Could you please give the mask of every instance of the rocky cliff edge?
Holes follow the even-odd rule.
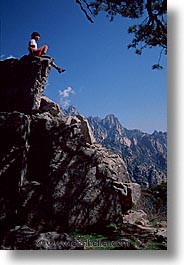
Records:
[[[61,232],[74,231],[98,231],[112,223],[122,222],[122,215],[135,205],[140,196],[140,185],[131,182],[124,161],[117,155],[111,153],[101,146],[96,144],[92,132],[86,119],[82,115],[73,116],[63,116],[61,107],[48,98],[42,95],[50,70],[51,58],[44,58],[25,56],[20,59],[10,59],[0,62],[0,183],[0,209],[1,245],[5,248],[15,249],[15,243],[7,243],[5,235],[21,227],[28,227],[38,232],[57,231]],[[19,245],[19,249],[24,247]]]

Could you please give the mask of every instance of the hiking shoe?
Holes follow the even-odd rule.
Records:
[[[65,69],[59,68],[57,69],[59,73],[62,73],[66,71]]]

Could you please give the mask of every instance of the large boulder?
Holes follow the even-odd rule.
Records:
[[[23,198],[27,203],[23,203],[26,222],[39,226],[41,219],[44,224],[51,224],[51,226],[57,226],[64,227],[68,229],[76,229],[83,230],[100,226],[113,222],[118,222],[121,218],[122,213],[131,208],[136,201],[136,194],[140,192],[139,185],[131,183],[124,161],[118,156],[110,153],[99,145],[90,144],[87,139],[81,128],[81,123],[76,122],[69,125],[65,119],[50,119],[46,114],[33,115],[32,120],[29,141],[30,147],[28,157],[27,186],[21,188],[25,190],[29,187],[29,182],[36,181],[40,183],[40,187],[31,187],[31,196],[27,202],[27,197]],[[118,183],[124,191],[123,193],[118,187]]]
[[[42,97],[43,87],[47,80],[48,73],[50,69],[49,59],[24,57],[19,60],[6,60],[0,64],[4,74],[0,81],[0,159],[0,226],[2,230],[0,236],[1,243],[6,239],[7,232],[17,226],[23,227],[25,225],[34,230],[40,232],[58,231],[61,233],[74,230],[83,231],[98,231],[109,224],[122,222],[122,215],[136,203],[140,194],[140,189],[139,185],[132,183],[123,160],[120,156],[111,153],[101,146],[96,144],[91,130],[86,118],[78,114],[74,116],[62,116],[62,111],[58,105],[46,97]],[[12,233],[18,236],[17,231]],[[42,237],[47,238],[48,234]]]
[[[121,218],[121,214],[131,208],[136,201],[136,196],[139,196],[140,190],[139,185],[131,183],[124,161],[119,156],[110,153],[99,145],[91,144],[82,129],[81,122],[76,122],[68,125],[66,119],[54,118],[48,112],[29,116],[19,113],[3,113],[0,117],[0,131],[2,143],[1,156],[1,194],[3,203],[2,208],[5,214],[10,208],[12,212],[17,213],[11,221],[15,224],[17,219],[21,222],[30,224],[37,227],[41,224],[51,224],[50,229],[58,225],[62,227],[84,229],[91,227],[100,226],[113,222],[118,222]],[[5,140],[9,134],[9,142]],[[34,181],[40,185],[32,185]],[[3,220],[5,224],[7,220],[5,217]],[[14,200],[16,196],[16,204]],[[10,204],[6,211],[5,209]]]

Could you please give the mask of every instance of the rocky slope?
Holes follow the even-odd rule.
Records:
[[[65,116],[60,107],[42,94],[50,69],[50,58],[45,58],[24,56],[23,58],[0,61],[0,184],[0,244],[2,249],[39,249],[38,240],[43,237],[45,241],[59,242],[49,249],[66,249],[61,242],[71,242],[76,241],[65,234],[76,230],[81,232],[100,231],[111,224],[123,224],[123,215],[136,204],[140,197],[140,185],[131,182],[125,163],[121,157],[108,151],[100,145],[96,144],[87,120],[78,113],[74,116]],[[80,243],[76,249],[81,249]],[[43,249],[48,249],[44,244]]]
[[[120,155],[124,160],[127,166],[131,179],[136,182],[140,184],[142,188],[148,188],[162,183],[167,181],[167,134],[165,133],[155,131],[153,134],[144,133],[138,130],[130,130],[123,128],[118,119],[113,115],[108,115],[103,119],[96,117],[89,117],[88,120],[91,127],[93,131],[95,137],[98,143],[100,143],[105,147],[115,153]]]

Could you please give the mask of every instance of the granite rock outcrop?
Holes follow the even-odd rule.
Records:
[[[47,80],[50,67],[51,58],[44,58],[25,56],[20,59],[11,59],[0,62],[1,75],[0,80],[0,180],[0,223],[1,231],[0,236],[1,248],[3,248],[7,233],[16,227],[30,229],[40,233],[46,233],[56,231],[60,234],[71,231],[98,231],[111,223],[117,223],[122,221],[122,215],[136,204],[140,196],[140,185],[131,182],[125,163],[121,157],[108,151],[100,145],[95,143],[94,137],[86,118],[79,114],[75,116],[65,116],[60,106],[42,94]],[[32,242],[27,248],[34,248]],[[15,230],[12,235],[23,230]],[[10,244],[10,248],[17,249]]]

